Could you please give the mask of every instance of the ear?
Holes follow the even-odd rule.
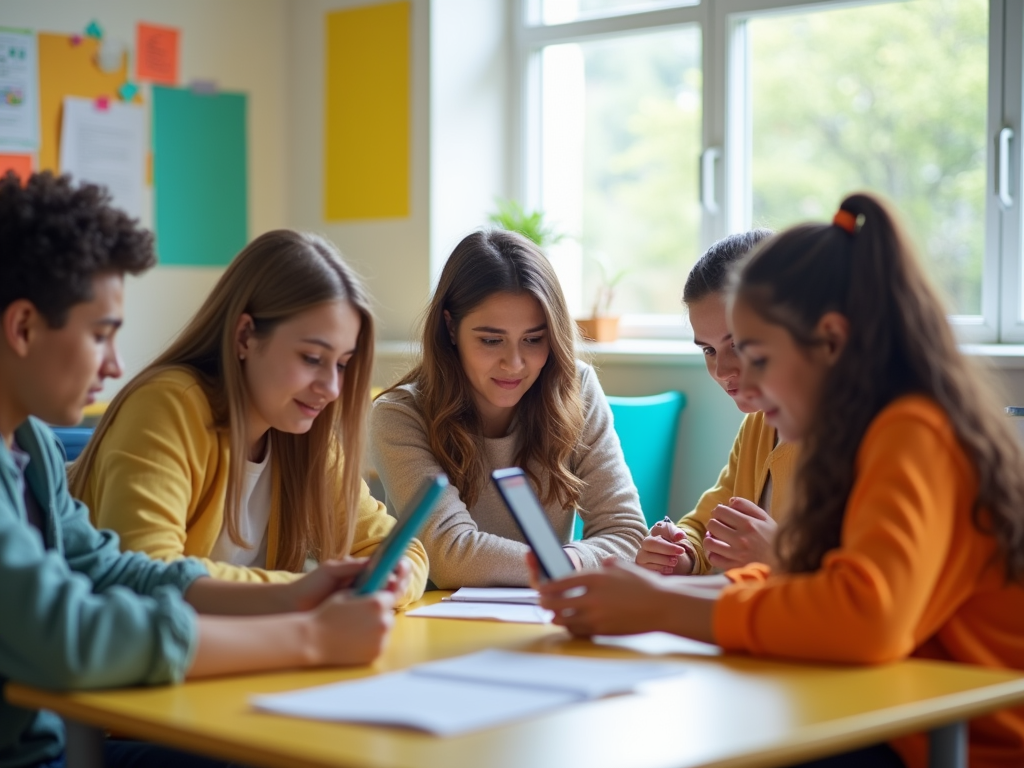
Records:
[[[28,355],[29,349],[36,335],[40,322],[46,322],[33,303],[26,299],[19,299],[14,301],[5,308],[2,317],[2,334],[4,339],[16,356],[24,358]]]
[[[833,365],[841,355],[849,338],[849,321],[846,316],[836,311],[826,312],[819,320],[816,329],[816,334],[823,342],[822,349],[825,362],[829,365]]]
[[[445,323],[449,334],[451,345],[456,346],[456,337],[454,324],[450,312],[444,309],[443,314]]]
[[[255,344],[254,323],[253,318],[247,313],[243,313],[239,318],[236,324],[235,334],[236,350],[239,360],[245,360],[246,356],[251,352]]]

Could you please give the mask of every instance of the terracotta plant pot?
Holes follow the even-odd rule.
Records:
[[[600,342],[608,342],[615,341],[619,334],[619,316],[602,316],[585,319],[576,320],[584,339]]]

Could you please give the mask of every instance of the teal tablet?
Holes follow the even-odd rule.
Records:
[[[411,541],[415,537],[438,502],[442,493],[449,483],[446,475],[441,474],[426,478],[413,500],[410,511],[400,518],[389,534],[373,553],[353,584],[356,594],[369,594],[383,589],[392,573],[405,553]]]

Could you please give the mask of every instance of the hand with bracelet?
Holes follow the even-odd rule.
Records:
[[[663,520],[655,524],[648,535],[643,541],[635,562],[643,568],[665,575],[687,575],[692,573],[697,559],[695,549],[683,530],[675,525],[667,515]]]

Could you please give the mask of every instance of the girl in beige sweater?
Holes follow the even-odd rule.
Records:
[[[593,369],[575,358],[576,327],[569,315],[560,286],[548,261],[531,242],[511,232],[493,231],[470,234],[456,248],[446,264],[424,320],[422,361],[414,370],[378,398],[372,411],[370,433],[371,454],[391,504],[404,510],[425,475],[444,471],[452,483],[420,537],[429,557],[431,580],[439,587],[527,585],[525,558],[528,546],[489,480],[491,470],[516,465],[525,469],[555,531],[576,568],[596,567],[609,556],[632,561],[646,532],[637,493],[612,426],[611,412]],[[571,541],[575,512],[584,522],[584,539]]]

